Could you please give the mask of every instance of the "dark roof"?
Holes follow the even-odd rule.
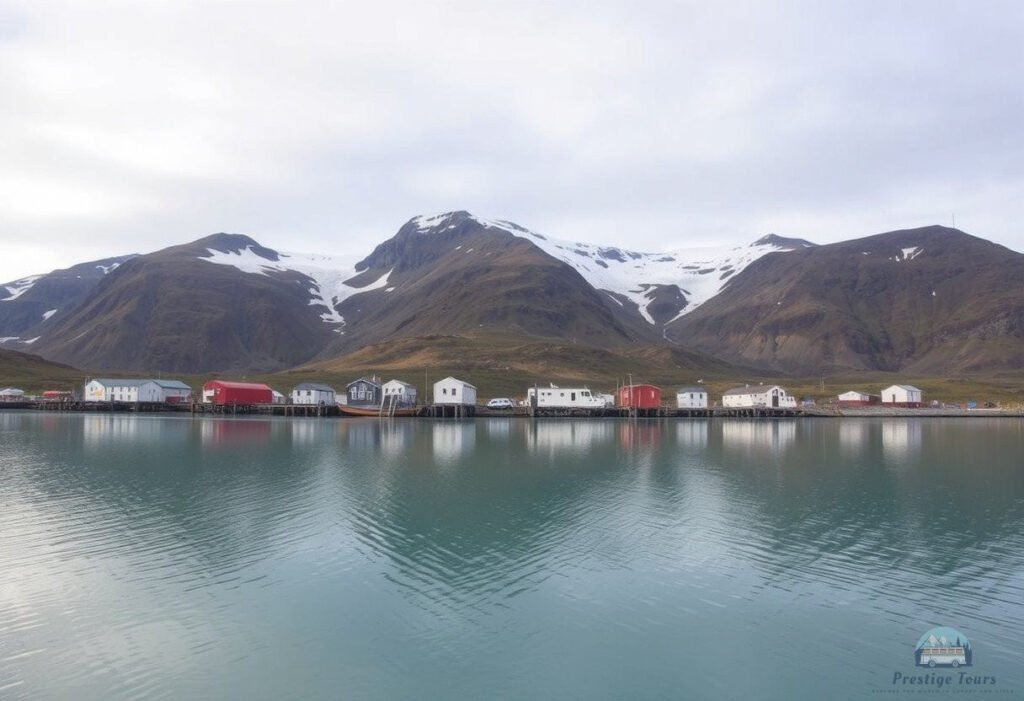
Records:
[[[191,387],[178,380],[167,380],[160,379],[156,380],[151,380],[160,387],[166,389],[183,389],[191,391]]]
[[[294,387],[294,390],[314,390],[334,393],[336,391],[327,385],[314,383],[302,383]]]
[[[381,385],[377,380],[369,378],[362,377],[347,384],[346,387],[350,387],[360,382],[366,383],[374,386],[379,388]]]
[[[701,387],[690,386],[692,387],[684,387],[677,390],[677,393],[707,393],[707,389]]]

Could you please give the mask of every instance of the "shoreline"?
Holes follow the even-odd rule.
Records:
[[[1024,418],[1024,410],[940,408],[848,408],[804,407],[793,409],[777,409],[762,407],[740,409],[719,407],[703,409],[679,409],[666,407],[638,412],[620,408],[611,408],[590,411],[547,409],[531,414],[527,407],[517,407],[511,410],[490,410],[480,405],[457,417],[428,413],[429,406],[423,407],[417,416],[347,416],[331,407],[328,411],[300,405],[266,405],[230,408],[220,411],[203,411],[147,405],[98,403],[94,404],[68,404],[37,402],[0,402],[0,411],[19,411],[30,413],[114,414],[180,415],[224,417],[237,416],[266,416],[286,418],[339,418],[352,420],[383,419],[509,418],[520,419],[676,419],[680,420],[713,419],[775,420],[782,419],[947,418]]]

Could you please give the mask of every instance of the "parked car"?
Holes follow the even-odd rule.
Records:
[[[493,398],[487,402],[487,407],[491,409],[510,409],[514,406],[512,400],[508,398]]]

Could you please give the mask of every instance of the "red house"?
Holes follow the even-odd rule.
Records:
[[[619,406],[628,408],[649,409],[656,409],[660,407],[661,403],[661,391],[658,387],[647,384],[635,384],[621,387],[619,393]]]
[[[264,384],[232,382],[217,380],[213,380],[206,383],[203,387],[203,402],[218,405],[240,405],[273,404],[273,390],[268,386]]]

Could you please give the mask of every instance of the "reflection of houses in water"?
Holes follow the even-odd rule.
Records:
[[[330,422],[326,422],[320,419],[310,418],[293,418],[285,424],[289,430],[291,441],[294,446],[309,447],[332,442],[334,438],[334,430]]]
[[[507,418],[492,418],[484,421],[483,425],[488,438],[493,441],[507,442],[510,439],[513,419]]]
[[[676,440],[679,447],[684,450],[696,450],[703,451],[708,446],[709,422],[706,420],[682,420],[675,423]]]
[[[122,443],[153,442],[172,435],[176,438],[188,430],[188,422],[130,415],[104,414],[88,414],[83,417],[82,425],[84,445],[89,448],[106,447]]]
[[[914,419],[888,419],[883,422],[881,429],[883,452],[887,460],[902,460],[919,452],[921,448],[922,439],[921,432],[921,423]]]
[[[206,447],[223,445],[264,444],[269,441],[271,434],[271,420],[225,419],[206,419],[201,422],[200,432],[202,444]]]
[[[348,449],[354,452],[372,452],[376,450],[380,439],[380,432],[381,422],[373,419],[351,419],[337,422],[340,437]]]
[[[752,451],[763,450],[774,452],[786,450],[796,441],[796,423],[792,421],[764,420],[728,420],[722,423],[722,435],[723,443],[726,448],[737,447]]]
[[[840,449],[845,452],[857,452],[866,448],[869,443],[869,436],[870,424],[866,421],[848,418],[838,421],[838,441]]]
[[[389,457],[397,457],[406,453],[409,449],[411,442],[411,434],[415,427],[414,423],[407,421],[388,421],[380,424],[380,449],[382,454]]]
[[[585,454],[596,448],[600,444],[612,443],[616,438],[616,421],[589,420],[585,421],[572,420],[568,421],[554,420],[550,421],[531,422],[527,427],[527,445],[530,452],[553,454],[560,452]]]
[[[457,421],[459,422],[438,422],[433,424],[432,437],[433,453],[435,460],[452,461],[475,449],[476,429],[476,423],[471,421],[467,422]]]
[[[621,446],[633,448],[653,448],[661,441],[661,422],[627,420],[618,423],[618,439]]]

